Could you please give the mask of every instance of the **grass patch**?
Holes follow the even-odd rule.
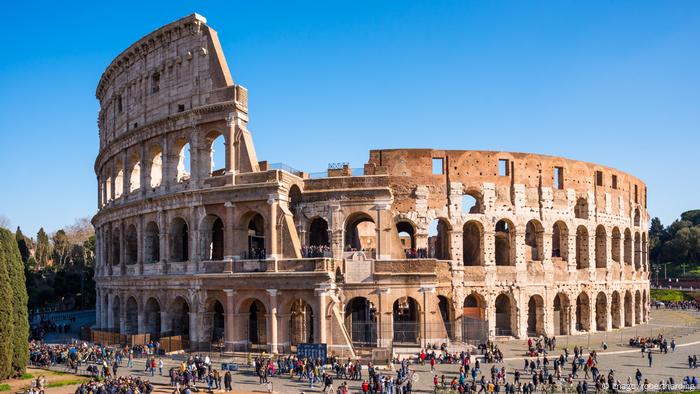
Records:
[[[70,372],[56,371],[51,371],[52,374],[60,376],[65,375],[71,374]]]
[[[29,373],[25,373],[21,375],[20,375],[19,379],[24,380],[29,379],[33,379],[34,377],[34,375]]]
[[[0,384],[0,392],[9,391],[11,390],[11,386],[8,384]]]
[[[652,299],[663,302],[674,302],[688,300],[692,299],[692,297],[684,292],[679,290],[665,289],[651,289],[650,296]]]
[[[61,380],[48,383],[46,387],[49,388],[56,388],[66,386],[75,385],[80,384],[87,381],[87,379],[67,379],[65,380]]]

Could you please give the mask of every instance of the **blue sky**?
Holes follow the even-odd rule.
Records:
[[[99,106],[93,94],[101,73],[114,57],[137,39],[162,25],[195,11],[204,15],[219,34],[234,80],[250,89],[250,124],[259,158],[313,172],[325,169],[329,162],[349,161],[355,168],[364,164],[371,148],[423,147],[521,151],[551,154],[605,164],[636,175],[648,183],[650,213],[668,223],[685,210],[700,207],[700,50],[700,2],[696,1],[491,1],[203,2],[167,1],[129,2],[12,2],[5,4],[4,32],[0,37],[0,212],[31,235],[42,225],[50,232],[96,212],[96,186],[93,164],[98,148],[96,120]]]

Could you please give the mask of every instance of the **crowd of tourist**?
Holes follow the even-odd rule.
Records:
[[[50,319],[42,319],[40,322],[31,326],[30,331],[31,329],[31,338],[39,340],[43,339],[47,334],[52,333],[69,333],[72,326],[71,326],[70,322],[75,321],[75,318],[69,319],[67,323],[58,323]]]
[[[328,257],[332,257],[332,253],[329,245],[312,245],[308,246],[304,245],[301,250],[302,258],[315,258]]]
[[[265,260],[266,258],[266,252],[265,248],[261,248],[253,247],[247,251],[246,255],[246,259],[250,259]]]
[[[696,300],[687,300],[683,301],[667,302],[662,303],[658,302],[654,303],[656,309],[660,309],[662,305],[666,309],[681,310],[685,310],[700,311],[700,303]]]
[[[129,376],[121,376],[123,377],[109,378],[102,380],[93,380],[89,382],[81,384],[75,391],[75,394],[150,394],[154,388],[150,382],[139,377]]]
[[[429,257],[429,253],[427,248],[408,248],[404,250],[406,258],[410,259],[423,258],[427,258]]]

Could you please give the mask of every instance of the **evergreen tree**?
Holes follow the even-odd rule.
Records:
[[[29,356],[28,341],[29,331],[28,312],[27,308],[28,298],[25,281],[24,264],[21,258],[20,251],[15,243],[13,242],[12,235],[9,231],[4,231],[0,230],[0,238],[4,237],[8,238],[9,250],[5,251],[3,263],[7,265],[12,291],[12,307],[13,311],[12,315],[13,321],[12,347],[13,351],[12,366],[12,372],[13,376],[20,375],[25,372]]]
[[[5,379],[9,377],[13,374],[13,363],[14,357],[13,348],[15,344],[14,339],[15,332],[14,328],[14,324],[15,317],[12,303],[14,294],[10,274],[11,259],[18,255],[16,240],[8,230],[4,229],[0,229],[0,379]],[[24,337],[25,343],[28,338]]]
[[[39,230],[37,234],[36,246],[36,250],[35,255],[36,255],[36,259],[40,267],[46,267],[51,253],[48,235],[47,235],[42,226]]]
[[[22,262],[26,264],[30,256],[29,245],[27,238],[23,234],[19,226],[18,225],[15,236],[21,257]]]

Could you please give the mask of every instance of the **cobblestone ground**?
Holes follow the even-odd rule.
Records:
[[[634,374],[638,368],[650,382],[655,383],[673,377],[678,384],[686,375],[700,377],[700,369],[689,369],[687,361],[689,355],[700,354],[700,314],[666,310],[652,310],[649,324],[614,331],[607,333],[596,333],[591,335],[563,336],[557,338],[557,349],[550,354],[550,359],[562,353],[564,347],[568,347],[570,354],[575,345],[582,346],[586,349],[597,350],[600,372],[606,374],[613,369],[618,380],[625,383],[629,376],[634,383]],[[661,333],[669,339],[674,338],[678,345],[675,352],[661,354],[656,351],[653,355],[653,366],[649,367],[647,358],[642,358],[640,350],[629,346],[628,341],[631,336],[655,336]],[[258,379],[250,368],[245,365],[245,360],[237,360],[241,366],[240,371],[234,373],[234,393],[268,392],[268,386],[258,384]],[[506,358],[504,364],[511,375],[516,369],[522,369],[525,358],[526,340],[511,340],[498,343]],[[322,392],[322,386],[308,387],[308,383],[303,383],[285,376],[269,378],[274,391],[280,393],[299,393]],[[414,365],[410,368],[417,370],[418,380],[414,386],[414,393],[433,393],[432,375],[429,366]],[[447,382],[459,374],[459,365],[442,364],[436,366],[436,373],[440,376],[444,374]],[[118,375],[146,376],[143,360],[135,360],[133,368],[129,370],[123,367],[119,369]],[[157,392],[172,392],[168,378],[156,375],[150,380],[158,385]],[[360,392],[361,381],[347,380],[352,393]],[[178,360],[164,359],[165,364],[164,373],[169,367],[177,365]],[[216,355],[211,355],[215,363],[235,361],[229,358],[221,358]],[[491,365],[484,363],[481,368],[488,378]],[[602,351],[603,340],[610,346],[606,351]],[[335,388],[346,380],[334,380]],[[568,364],[564,372],[571,371]],[[522,375],[521,380],[528,376]],[[508,379],[512,381],[512,374]]]

